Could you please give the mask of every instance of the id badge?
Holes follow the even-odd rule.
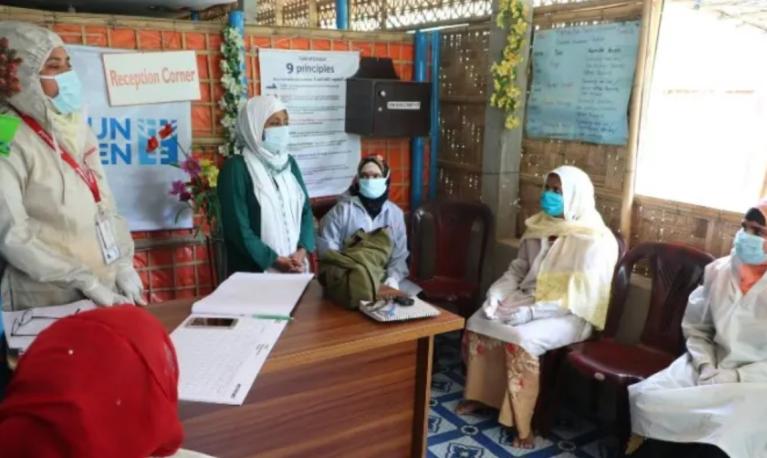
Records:
[[[105,212],[99,210],[96,220],[96,228],[100,246],[105,264],[109,265],[120,259],[120,251],[116,239],[113,225],[111,220]]]

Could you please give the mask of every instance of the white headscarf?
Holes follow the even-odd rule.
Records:
[[[262,137],[265,123],[271,115],[287,108],[275,97],[257,96],[250,99],[242,108],[238,117],[238,138],[243,148],[242,153],[254,186],[254,193],[261,209],[261,239],[280,256],[289,256],[297,250],[303,209],[307,196],[290,167],[290,155],[286,152],[275,154],[264,148]]]
[[[618,258],[618,246],[615,238],[596,209],[593,184],[587,174],[576,167],[562,166],[549,173],[560,176],[564,201],[564,218],[554,218],[542,212],[531,217],[526,221],[527,229],[522,238],[536,238],[559,237],[542,261],[538,273],[535,296],[536,302],[556,302],[576,315],[584,319],[599,329],[603,329],[605,324],[613,271]]]
[[[276,97],[266,96],[255,96],[248,100],[241,109],[238,116],[238,128],[237,132],[240,145],[257,155],[260,160],[266,163],[271,172],[281,172],[287,167],[289,156],[286,151],[276,154],[263,147],[263,131],[267,120],[274,114],[287,109],[285,105]]]
[[[542,212],[537,213],[525,221],[526,230],[522,238],[538,238],[579,234],[587,236],[610,232],[596,208],[594,188],[589,176],[579,168],[572,166],[560,166],[545,176],[544,183],[548,175],[555,174],[560,178],[564,203],[564,213],[563,218],[552,217]]]

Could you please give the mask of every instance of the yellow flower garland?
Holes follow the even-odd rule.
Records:
[[[529,9],[524,0],[499,0],[499,10],[496,20],[497,27],[509,30],[507,40],[500,59],[491,65],[491,72],[493,79],[493,93],[490,100],[491,106],[501,109],[506,113],[505,128],[510,129],[518,127],[520,122],[517,112],[522,92],[516,85],[519,65],[523,63],[525,59],[521,52],[525,42],[525,36],[529,25],[528,18]]]

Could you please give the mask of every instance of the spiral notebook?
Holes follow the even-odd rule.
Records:
[[[441,312],[437,308],[416,297],[412,306],[402,306],[390,301],[382,305],[376,302],[362,302],[360,308],[362,313],[379,322],[387,322],[402,321],[426,318],[438,316]]]

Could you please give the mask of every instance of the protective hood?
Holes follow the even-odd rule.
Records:
[[[0,37],[6,37],[9,42],[9,48],[17,50],[17,56],[23,59],[18,69],[18,75],[21,85],[21,91],[6,101],[24,113],[34,118],[39,122],[46,124],[46,109],[48,109],[49,99],[44,93],[40,82],[39,73],[52,50],[65,45],[60,37],[49,30],[29,23],[12,21],[0,21]]]

